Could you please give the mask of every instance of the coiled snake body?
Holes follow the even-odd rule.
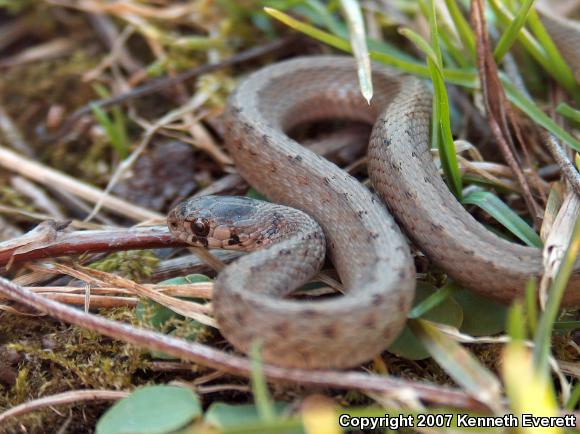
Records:
[[[268,245],[228,266],[216,279],[213,303],[220,330],[238,349],[247,352],[253,340],[261,341],[264,360],[292,367],[340,368],[357,365],[382,352],[401,330],[414,295],[415,271],[407,242],[383,204],[358,181],[333,164],[295,142],[284,133],[301,123],[337,118],[366,122],[374,125],[368,149],[368,170],[374,188],[409,236],[431,260],[463,286],[504,303],[522,295],[527,280],[542,273],[542,251],[512,243],[493,234],[474,219],[452,195],[438,173],[429,150],[431,95],[424,81],[381,67],[373,68],[374,97],[370,106],[360,96],[354,60],[342,56],[319,56],[294,59],[267,67],[248,77],[231,96],[228,107],[226,143],[241,175],[270,199],[304,212],[265,203],[249,203],[247,199],[210,197],[191,200],[173,209],[168,218],[170,228],[176,236],[201,246],[247,249]],[[314,275],[322,263],[325,245],[345,287],[345,295],[316,301],[297,301],[283,298]],[[580,274],[573,276],[563,302],[568,305],[580,305]]]

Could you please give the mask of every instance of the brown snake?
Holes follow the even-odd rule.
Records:
[[[195,245],[250,250],[269,245],[225,268],[215,282],[214,311],[222,332],[238,349],[247,352],[253,340],[262,341],[264,360],[288,366],[325,368],[355,366],[381,352],[400,331],[413,297],[414,267],[406,242],[381,203],[360,183],[333,164],[290,139],[286,133],[302,123],[332,119],[360,121],[374,125],[368,149],[368,170],[374,188],[409,236],[433,262],[462,285],[482,295],[506,303],[521,295],[528,279],[542,274],[542,251],[503,240],[476,221],[452,195],[438,173],[429,150],[431,95],[424,81],[374,65],[373,78],[375,96],[369,106],[360,95],[354,61],[348,57],[324,56],[299,58],[266,67],[247,78],[229,99],[226,144],[242,177],[272,200],[303,211],[322,226],[330,256],[346,288],[344,296],[314,301],[297,301],[282,298],[315,275],[324,255],[324,241],[315,222],[296,210],[241,198],[195,198],[180,205],[168,215],[169,227],[175,235]],[[563,302],[567,305],[580,305],[580,273],[573,276]]]

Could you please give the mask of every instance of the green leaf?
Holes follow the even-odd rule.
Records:
[[[418,282],[415,295],[414,306],[419,311],[423,311],[421,318],[456,327],[461,325],[464,316],[461,308],[453,298],[449,297],[443,297],[437,294],[441,291],[430,285],[422,282]],[[400,357],[410,360],[420,360],[430,357],[429,353],[423,345],[414,335],[407,324],[396,340],[389,346],[388,351]],[[434,297],[439,303],[427,310],[420,306],[425,302],[432,303]]]
[[[250,198],[264,201],[268,201],[268,199],[267,198],[252,187],[253,188],[250,188],[246,194],[246,196]]]
[[[166,322],[174,318],[184,318],[170,309],[150,299],[141,299],[138,303],[135,309],[135,314],[139,321],[149,326],[154,329],[164,332],[168,332],[165,328]],[[174,285],[189,284],[203,282],[210,282],[213,280],[203,274],[190,274],[190,275],[173,278],[160,282],[161,285]]]
[[[232,405],[219,402],[213,402],[210,406],[205,414],[204,420],[212,426],[220,429],[237,427],[245,425],[257,424],[261,421],[260,414],[256,406],[252,404]],[[283,402],[274,402],[273,404],[276,415],[282,414],[288,404]]]
[[[198,398],[190,389],[173,386],[158,385],[145,387],[137,390],[127,397],[114,404],[100,419],[96,427],[96,434],[162,434],[174,431],[187,425],[202,414],[201,406]]]
[[[463,198],[462,203],[478,206],[489,214],[517,237],[529,246],[541,248],[542,242],[538,234],[520,217],[517,214],[495,195],[489,192],[484,192],[478,191],[469,194]]]
[[[496,334],[505,330],[506,319],[508,308],[505,306],[477,295],[475,292],[466,290],[457,285],[457,290],[452,295],[453,299],[463,308],[463,323],[461,324],[460,331],[473,336],[487,336]]]

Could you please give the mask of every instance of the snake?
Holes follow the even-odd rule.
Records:
[[[526,281],[543,273],[542,249],[521,245],[497,236],[474,218],[452,194],[439,173],[430,151],[431,93],[427,82],[380,65],[373,65],[374,96],[369,104],[360,94],[355,61],[348,56],[324,55],[294,58],[265,67],[246,78],[229,98],[226,114],[225,143],[241,176],[272,202],[260,201],[244,197],[210,196],[193,198],[178,205],[167,215],[168,227],[176,237],[195,246],[251,252],[221,271],[216,278],[212,306],[221,332],[236,349],[248,353],[258,344],[265,361],[284,366],[302,368],[343,368],[362,364],[383,352],[401,331],[414,298],[415,268],[406,235],[433,263],[463,287],[504,304],[524,295]],[[367,153],[367,167],[374,193],[337,166],[293,140],[288,133],[303,124],[336,119],[372,124]],[[344,287],[343,295],[298,299],[291,294],[314,277],[324,263],[325,251],[332,262]],[[563,306],[580,306],[580,273],[576,267],[563,299]],[[564,40],[563,45],[572,49],[569,34],[557,19],[545,21],[549,30]]]

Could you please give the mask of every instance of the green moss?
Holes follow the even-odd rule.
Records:
[[[149,250],[136,250],[132,251],[116,252],[109,255],[105,258],[92,264],[90,267],[101,271],[110,272],[116,272],[124,277],[139,281],[149,278],[152,274],[159,261],[153,252]]]

